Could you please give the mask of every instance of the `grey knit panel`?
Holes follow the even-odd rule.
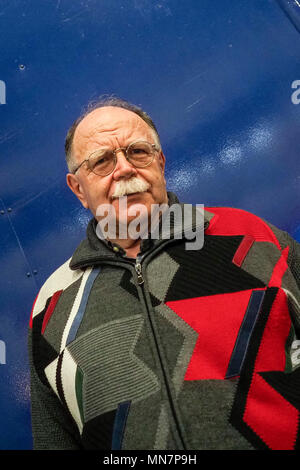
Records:
[[[282,288],[283,288],[288,291],[295,297],[296,301],[300,304],[300,288],[299,288],[295,278],[291,270],[286,270],[282,278]]]
[[[108,322],[118,320],[132,315],[141,314],[140,300],[122,287],[122,281],[124,276],[131,277],[129,270],[118,267],[112,267],[103,265],[98,276],[94,281],[92,290],[90,292],[85,313],[77,334],[78,337],[93,329],[98,327]]]
[[[300,289],[299,289],[295,278],[290,270],[286,270],[282,278],[282,287],[285,291],[288,299],[288,303],[290,314],[297,332],[300,332]]]
[[[155,257],[149,264],[146,271],[148,283],[148,288],[151,294],[161,301],[164,300],[171,283],[179,267],[178,263],[173,260],[167,253],[163,252],[163,253]]]
[[[77,293],[79,288],[82,281],[82,277],[81,277],[62,292],[54,310],[48,322],[47,326],[45,330],[44,336],[54,349],[58,352],[60,351],[61,338],[67,321],[69,316]]]
[[[177,395],[182,385],[184,376],[194,348],[198,335],[192,328],[166,305],[163,303],[154,308],[154,316],[152,320],[153,324],[162,347],[161,354],[163,359],[167,361],[166,367],[173,382],[175,395]],[[168,290],[179,268],[178,263],[173,260],[168,254],[164,252],[149,263],[146,270],[147,278],[147,286],[151,294],[163,302],[166,296]]]
[[[179,401],[181,412],[184,421],[184,425],[188,432],[189,439],[188,446],[189,449],[210,450],[248,450],[253,448],[247,440],[234,428],[229,423],[229,418],[236,388],[234,380],[202,380],[200,381],[185,381],[185,384],[180,394]]]
[[[155,310],[157,313],[155,320],[167,362],[167,366],[171,376],[174,388],[175,394],[177,397],[183,384],[185,374],[189,363],[191,359],[194,348],[198,338],[198,333],[189,325],[183,320],[171,309],[167,305],[163,304],[156,307]]]
[[[157,357],[157,352],[154,348],[153,341],[152,337],[150,341],[150,334],[148,329],[146,325],[146,321],[148,324],[148,320],[145,320],[144,326],[141,331],[137,342],[135,346],[134,353],[153,373],[157,374],[157,368],[159,367],[159,363]]]
[[[241,267],[245,271],[259,279],[267,285],[270,281],[275,264],[277,263],[281,255],[281,253],[278,249],[273,243],[267,242],[254,242],[252,246],[246,256]]]
[[[288,261],[289,266],[299,288],[300,290],[300,244],[292,238],[288,232],[279,229],[273,225],[267,222],[267,224],[272,230],[276,236],[278,240],[281,245],[282,249],[287,248],[285,247],[290,246]]]
[[[281,249],[283,249],[290,245],[292,238],[287,232],[280,229],[269,222],[262,219],[270,228],[276,237],[281,246]]]
[[[176,450],[177,448],[174,440],[172,435],[170,434],[169,433],[168,442],[167,440],[166,450]]]
[[[142,400],[132,403],[131,402],[129,413],[127,419],[125,431],[122,446],[122,450],[145,450],[154,449],[155,439],[159,424],[160,411],[161,395],[159,391]]]
[[[292,258],[290,266],[291,271],[294,276],[295,279],[299,289],[300,289],[300,244],[296,242],[294,242],[293,247],[294,249],[292,254]]]
[[[141,314],[141,304],[135,287],[131,282],[132,276],[128,269],[116,268],[109,266],[103,266],[100,273],[94,283],[87,302],[86,310],[77,334],[77,338],[96,328],[114,321],[122,320],[132,316]],[[147,327],[147,321],[145,321],[144,326],[140,334],[135,347],[135,354],[155,373],[157,367],[155,363],[154,353],[149,347],[149,331]],[[132,286],[129,290],[125,289],[128,284]]]
[[[144,400],[131,404],[129,414],[127,420],[122,446],[122,450],[130,450],[134,449],[149,450],[177,450],[182,448],[174,437],[173,431],[175,432],[169,424],[173,421],[168,412],[169,408],[165,401],[161,401],[161,393],[155,393]]]
[[[205,217],[205,221],[210,221],[215,215],[214,213],[210,212],[209,211],[205,209],[205,208],[204,206],[205,211],[204,213]]]
[[[68,347],[71,354],[82,370],[84,375],[83,388],[84,418],[85,422],[103,413],[116,409],[119,403],[126,401],[137,402],[158,391],[160,387],[156,375],[133,352],[144,322],[141,315],[136,315],[120,320],[116,320],[95,329],[75,340]]]
[[[293,274],[296,280],[297,284],[300,290],[300,258],[298,259],[294,259],[291,265],[291,271]]]
[[[169,433],[169,423],[167,411],[166,407],[164,403],[162,403],[159,416],[158,425],[155,442],[154,446],[154,450],[158,450],[165,449],[167,448],[167,444]]]

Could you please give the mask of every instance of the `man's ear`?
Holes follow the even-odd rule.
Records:
[[[163,152],[161,151],[160,151],[158,159],[162,172],[163,176],[164,175],[165,165],[166,159]]]
[[[83,206],[87,209],[89,208],[87,200],[85,194],[81,185],[77,178],[77,176],[69,172],[66,176],[66,180],[67,184],[71,190],[76,196],[80,201]]]

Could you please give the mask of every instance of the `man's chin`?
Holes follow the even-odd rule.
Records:
[[[113,200],[113,205],[115,209],[117,220],[122,224],[128,224],[133,221],[137,217],[143,219],[148,217],[150,209],[149,206],[149,202],[147,199],[146,192],[138,192],[118,198]]]

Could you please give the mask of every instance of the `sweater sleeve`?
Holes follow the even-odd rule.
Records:
[[[282,249],[283,249],[289,246],[288,264],[293,275],[300,290],[300,243],[293,239],[288,232],[279,229],[272,224],[268,223],[269,226],[272,230],[276,236],[280,244]]]
[[[290,268],[296,280],[297,284],[300,290],[300,243],[297,242],[290,237],[289,236],[292,249],[290,263]]]
[[[81,449],[79,432],[71,417],[51,388],[46,386],[40,379],[34,364],[32,350],[32,339],[33,341],[32,329],[29,329],[28,341],[31,382],[31,415],[33,442],[33,450],[77,450]]]

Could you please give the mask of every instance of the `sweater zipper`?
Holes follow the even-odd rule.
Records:
[[[138,255],[136,259],[135,266],[135,270],[137,274],[137,279],[138,285],[140,285],[144,284],[144,279],[142,273],[142,264],[141,266],[142,256],[140,255]]]
[[[143,298],[146,308],[148,317],[156,347],[156,349],[159,359],[163,375],[168,397],[173,416],[177,429],[177,430],[182,447],[183,449],[187,448],[185,446],[183,437],[181,433],[180,426],[178,422],[177,416],[168,383],[162,360],[160,353],[159,347],[151,318],[147,301],[144,288],[144,280],[142,270],[142,261],[145,256],[139,254],[136,258],[135,266],[135,270],[137,275],[137,282],[141,290]]]

